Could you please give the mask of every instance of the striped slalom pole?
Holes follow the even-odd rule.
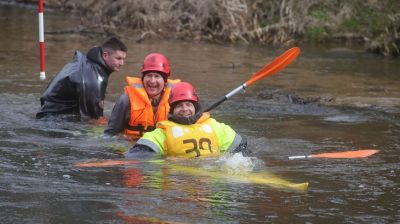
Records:
[[[43,7],[43,0],[39,0],[38,3],[38,9],[39,27],[39,39],[40,57],[40,78],[41,80],[45,80],[46,77],[45,72],[45,58],[44,35],[44,26]]]

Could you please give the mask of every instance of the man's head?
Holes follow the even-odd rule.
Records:
[[[169,63],[166,57],[159,53],[151,53],[145,57],[141,71],[142,75],[142,80],[146,91],[148,95],[151,99],[155,99],[160,96],[164,88],[171,71]]]
[[[111,37],[104,42],[101,47],[102,51],[102,56],[105,62],[109,68],[113,71],[119,71],[122,65],[124,65],[124,60],[126,57],[127,48],[123,42],[119,39],[115,37]]]
[[[187,117],[195,115],[196,112],[199,107],[198,100],[198,95],[197,97],[194,87],[189,83],[185,82],[181,82],[179,83],[178,83],[172,88],[169,100],[170,108],[170,113],[171,113],[176,116],[181,117]]]

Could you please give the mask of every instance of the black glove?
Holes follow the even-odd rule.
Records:
[[[237,153],[241,152],[243,156],[248,157],[252,156],[252,154],[251,150],[247,148],[247,138],[243,136],[242,137],[242,138],[241,142],[238,147],[237,147],[229,152],[232,153]]]
[[[125,155],[126,158],[145,159],[151,157],[155,155],[155,152],[149,147],[145,145],[137,144],[136,144],[126,152]]]

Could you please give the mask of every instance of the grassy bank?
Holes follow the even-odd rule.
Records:
[[[348,46],[357,45],[363,45],[369,51],[385,55],[399,56],[400,52],[400,0],[351,0],[347,1],[339,0],[312,0],[308,1],[288,0],[183,0],[112,0],[46,0],[46,7],[75,12],[82,16],[83,29],[99,32],[123,34],[130,33],[138,41],[142,41],[148,38],[178,38],[182,39],[239,42],[252,42],[285,45],[290,46],[300,42],[324,44],[329,43],[340,43]],[[20,2],[32,3],[37,1],[25,0],[16,0]]]

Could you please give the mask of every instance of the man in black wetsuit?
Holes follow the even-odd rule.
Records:
[[[73,60],[66,65],[52,80],[40,99],[41,105],[40,111],[35,115],[39,119],[50,115],[71,114],[84,116],[96,120],[103,117],[103,109],[106,90],[110,74],[115,71],[119,71],[124,62],[126,56],[127,48],[121,40],[115,37],[111,37],[104,42],[101,46],[90,49],[86,55],[76,50]]]

